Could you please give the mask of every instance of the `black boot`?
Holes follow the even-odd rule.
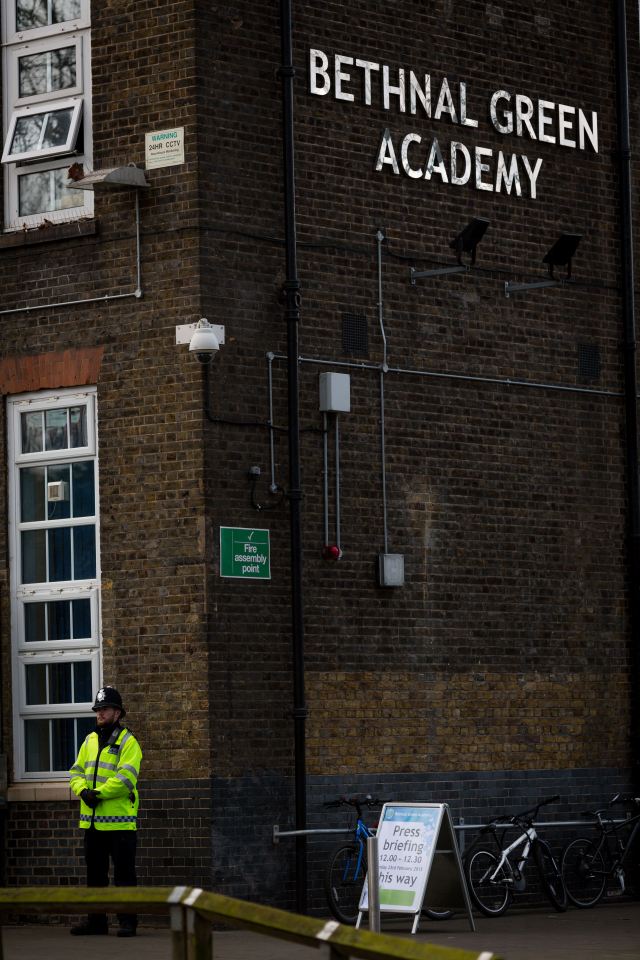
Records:
[[[84,921],[70,927],[70,934],[75,936],[94,935],[108,935],[108,922],[106,917],[98,916],[90,916]]]

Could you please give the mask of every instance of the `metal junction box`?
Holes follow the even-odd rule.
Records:
[[[320,411],[337,413],[350,412],[350,376],[346,374],[329,372],[319,374]]]
[[[380,586],[385,587],[399,587],[404,585],[404,555],[398,554],[383,553],[378,555],[378,581]]]

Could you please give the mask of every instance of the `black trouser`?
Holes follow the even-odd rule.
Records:
[[[87,870],[87,885],[93,887],[104,887],[109,885],[109,859],[113,862],[115,886],[137,886],[135,866],[137,832],[133,830],[100,831],[92,827],[84,831],[85,859]],[[120,925],[136,926],[138,917],[134,914],[117,914]],[[89,916],[89,923],[97,927],[106,927],[107,921],[106,914],[94,914]]]

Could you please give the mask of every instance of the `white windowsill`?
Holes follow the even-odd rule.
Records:
[[[26,802],[67,801],[77,799],[67,784],[60,782],[38,782],[28,783],[11,784],[8,788],[7,798],[8,802]]]

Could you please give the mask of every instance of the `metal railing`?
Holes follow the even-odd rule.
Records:
[[[272,839],[275,845],[283,838],[299,836],[317,836],[330,834],[353,835],[355,827],[351,826],[336,828],[313,828],[302,830],[281,830],[278,824],[274,824]],[[551,828],[567,828],[578,827],[585,830],[598,825],[596,820],[590,821],[585,818],[578,820],[554,821],[536,821],[533,826],[544,831]],[[465,846],[465,831],[479,831],[492,822],[490,819],[481,823],[465,823],[464,818],[458,818],[458,822],[453,825],[456,832],[459,852],[464,854]],[[628,818],[610,820],[610,822],[619,825],[624,824]],[[500,824],[501,828],[510,829],[509,823]]]
[[[348,927],[333,921],[320,920],[186,886],[168,887],[117,887],[105,888],[40,886],[27,888],[0,888],[0,920],[8,914],[56,914],[98,912],[119,912],[169,915],[172,946],[172,960],[212,960],[212,924],[218,923],[297,943],[307,947],[329,946],[331,960],[353,957],[363,960],[501,960],[489,951],[472,951],[420,943],[415,940]],[[0,939],[0,960],[3,956]]]

